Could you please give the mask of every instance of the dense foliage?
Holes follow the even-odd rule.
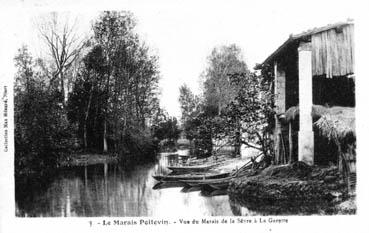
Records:
[[[203,76],[203,91],[201,99],[193,94],[189,88],[185,86],[180,87],[180,101],[182,113],[182,123],[187,139],[195,141],[195,151],[199,157],[208,156],[215,154],[224,147],[233,146],[235,156],[240,154],[241,145],[245,145],[261,151],[265,155],[270,156],[272,153],[272,142],[271,137],[273,110],[273,97],[271,94],[271,81],[266,77],[257,75],[249,71],[245,63],[242,59],[241,51],[235,44],[214,49],[208,59],[208,66]]]
[[[135,22],[131,14],[124,12],[104,12],[93,26],[94,35],[92,39],[91,48],[83,60],[83,64],[69,99],[69,119],[77,124],[79,135],[83,140],[84,148],[89,149],[102,150],[106,152],[116,152],[124,156],[128,154],[143,154],[143,150],[149,152],[141,146],[150,148],[155,146],[151,138],[148,122],[155,110],[158,92],[157,86],[159,78],[157,66],[157,57],[149,55],[148,47],[139,41],[138,35],[134,32]],[[142,138],[145,143],[136,142],[137,138]]]
[[[175,117],[168,117],[166,114],[165,117],[159,121],[151,127],[153,133],[154,139],[161,142],[160,145],[160,149],[164,151],[171,151],[176,150],[177,142],[178,139],[180,135],[180,132],[177,120]]]
[[[40,173],[57,167],[63,156],[74,153],[87,152],[102,152],[118,155],[121,160],[137,163],[155,159],[158,141],[163,139],[176,140],[179,134],[177,123],[175,119],[163,122],[158,121],[160,115],[158,82],[159,80],[158,57],[151,55],[149,49],[140,39],[135,31],[136,21],[130,12],[111,12],[107,11],[102,13],[93,24],[91,37],[76,44],[73,28],[66,25],[59,31],[55,12],[51,16],[51,20],[41,26],[40,31],[49,51],[49,57],[33,58],[26,47],[22,47],[15,58],[17,70],[15,86],[15,142],[16,146],[15,161],[16,174]],[[162,134],[159,129],[164,130],[168,127],[172,130]]]
[[[45,172],[49,169],[56,168],[58,157],[62,151],[66,151],[73,148],[73,127],[68,123],[61,104],[62,98],[61,93],[46,84],[46,80],[42,73],[36,71],[40,67],[33,60],[26,47],[22,47],[18,52],[15,60],[18,70],[16,77],[15,90],[15,97],[14,101],[15,105],[14,111],[15,123],[15,164],[16,174],[27,174]]]

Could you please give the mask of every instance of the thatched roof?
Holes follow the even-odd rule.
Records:
[[[335,139],[340,140],[344,139],[349,136],[356,137],[355,120],[355,108],[341,107],[334,107],[320,118],[320,119],[313,124],[319,129],[322,135],[330,139]]]
[[[350,135],[356,138],[355,121],[355,108],[349,107],[333,106],[335,107],[325,107],[321,105],[313,105],[312,112],[313,121],[315,121],[314,125],[318,128],[322,135],[330,139],[336,139],[340,140],[345,138]],[[299,106],[294,106],[285,111],[285,120],[288,122],[295,120],[299,115]]]
[[[323,115],[328,112],[328,108],[321,105],[313,105],[312,110],[312,114],[313,120],[317,120]],[[290,107],[285,113],[285,120],[288,122],[295,120],[299,115],[299,106],[292,106],[294,107]],[[334,107],[332,108],[337,108],[335,107]]]

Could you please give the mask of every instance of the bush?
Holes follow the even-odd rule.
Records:
[[[68,123],[59,100],[60,96],[59,93],[45,90],[40,85],[34,84],[28,86],[27,91],[18,92],[15,96],[15,173],[16,175],[46,172],[57,167],[57,163],[58,155],[63,152],[67,152],[73,146],[72,135],[73,130]]]

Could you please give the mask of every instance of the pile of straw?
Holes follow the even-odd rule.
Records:
[[[312,110],[312,117],[315,125],[320,131],[322,135],[330,139],[342,139],[349,135],[356,136],[355,131],[355,108],[347,107],[333,106],[335,107],[325,107],[321,105],[313,105]],[[299,114],[299,106],[294,106],[285,111],[285,121],[290,122],[297,118]]]
[[[312,110],[312,116],[314,121],[318,120],[319,118],[328,112],[328,108],[325,107],[321,105],[313,105]],[[292,106],[294,107],[290,107],[285,113],[285,118],[287,122],[289,122],[293,121],[298,117],[299,113],[299,106]]]
[[[319,120],[315,122],[315,126],[320,130],[321,134],[329,139],[334,140],[342,140],[349,136],[356,137],[355,122],[355,109],[347,107],[333,107],[329,108],[328,112],[322,116]]]

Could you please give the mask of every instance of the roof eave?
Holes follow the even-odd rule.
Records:
[[[318,28],[316,28],[297,34],[293,35],[291,34],[289,38],[276,50],[263,61],[262,63],[255,66],[255,69],[258,70],[262,69],[266,64],[269,64],[275,60],[278,55],[294,41],[305,38],[305,37],[309,37],[315,34],[335,28],[353,24],[353,20],[349,20],[346,22],[341,22],[333,24]]]
[[[286,48],[287,48],[289,44],[295,40],[296,39],[292,37],[292,35],[280,46],[260,64],[259,64],[254,68],[257,69],[262,69],[263,66],[270,63],[275,60],[275,59],[279,54],[282,51]]]

